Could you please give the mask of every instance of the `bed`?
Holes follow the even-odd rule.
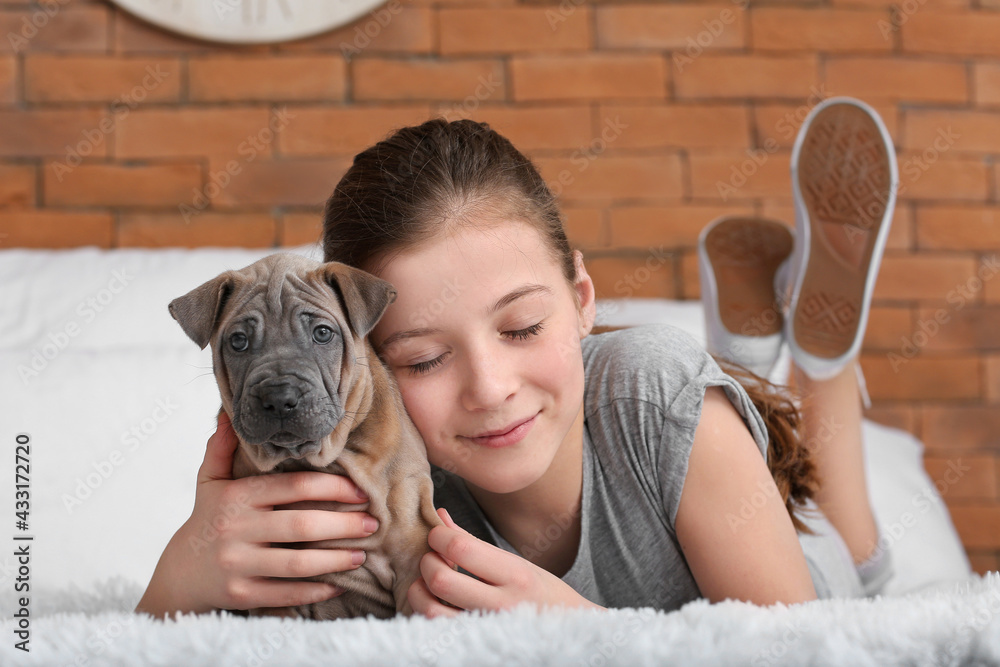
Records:
[[[298,665],[338,663],[355,665],[494,664],[658,664],[667,659],[702,664],[1000,664],[1000,573],[973,574],[936,486],[922,467],[922,444],[905,432],[868,421],[864,423],[866,465],[876,516],[891,540],[897,572],[881,598],[825,601],[762,608],[732,600],[713,605],[699,599],[670,614],[649,609],[538,611],[527,605],[490,615],[467,612],[454,619],[356,619],[328,622],[243,617],[222,612],[160,621],[132,613],[166,542],[191,513],[196,473],[220,403],[208,349],[198,350],[168,314],[168,302],[226,269],[242,267],[275,249],[102,249],[88,247],[69,250],[0,250],[0,437],[5,447],[3,478],[9,516],[14,514],[15,443],[29,442],[30,504],[26,529],[19,531],[12,517],[0,565],[3,637],[0,658],[4,664]],[[608,327],[669,321],[704,341],[700,303],[633,298],[599,302],[598,325]],[[317,245],[286,249],[320,260]],[[21,562],[15,552],[28,546],[30,557]]]

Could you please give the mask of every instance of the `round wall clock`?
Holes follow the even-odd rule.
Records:
[[[230,43],[259,43],[292,40],[320,33],[348,23],[381,4],[386,0],[112,0],[115,4],[143,19],[164,28],[186,35],[202,39]]]

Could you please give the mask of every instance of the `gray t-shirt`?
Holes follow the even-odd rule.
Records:
[[[767,437],[765,423],[741,385],[723,371],[698,342],[681,329],[668,325],[649,325],[587,336],[582,342],[585,375],[581,536],[576,559],[561,579],[590,601],[609,608],[648,607],[670,611],[702,596],[684,558],[673,529],[706,387],[719,385],[739,411],[766,461]],[[799,535],[818,597],[858,597],[865,593],[843,540],[818,510],[802,519],[821,535]],[[458,475],[432,465],[436,507],[445,507],[456,523],[478,537],[515,554],[544,549],[546,540],[557,538],[569,517],[553,517],[552,527],[520,552],[495,531]]]

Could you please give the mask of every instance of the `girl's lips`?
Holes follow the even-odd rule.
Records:
[[[518,443],[525,437],[532,427],[537,414],[527,420],[514,427],[510,430],[502,434],[497,435],[474,437],[468,437],[467,439],[478,445],[493,448],[499,448],[509,446]]]

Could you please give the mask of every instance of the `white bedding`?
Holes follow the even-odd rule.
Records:
[[[191,512],[196,472],[220,402],[208,350],[198,350],[167,312],[168,302],[228,268],[239,268],[274,250],[198,249],[104,251],[86,248],[64,251],[5,250],[0,252],[0,436],[7,453],[0,466],[6,496],[13,515],[13,443],[18,432],[31,438],[31,575],[34,642],[49,643],[54,664],[77,664],[64,658],[76,642],[84,648],[94,632],[126,618],[88,613],[133,608],[167,540]],[[966,580],[996,595],[997,577],[983,583],[973,576],[946,510],[921,464],[922,444],[904,432],[865,421],[866,459],[876,516],[892,537],[897,576],[886,589],[892,596]],[[744,622],[778,629],[786,614],[730,605],[718,610],[696,603],[675,614],[646,622],[619,650],[655,653],[659,636],[671,646],[723,656],[751,634]],[[590,646],[616,626],[628,630],[631,615],[615,611],[607,624],[584,614],[534,623],[520,615],[474,622],[476,632],[497,656],[533,637],[548,637],[545,651],[574,651],[573,645]],[[106,649],[105,658],[120,646],[144,654],[143,662],[156,663],[155,651],[184,647],[206,656],[236,655],[236,639],[267,620],[191,618],[178,625],[150,630],[148,620],[130,619],[143,631]],[[668,320],[704,340],[699,303],[656,300],[600,303],[599,324],[631,324]],[[855,632],[874,636],[872,629],[900,621],[897,612],[910,606],[888,598],[882,601],[826,601],[800,617],[810,620],[824,608],[838,620],[824,630],[834,635]],[[0,550],[0,610],[8,620],[16,607],[13,586],[17,574],[12,527],[7,547]],[[336,633],[302,628],[287,630],[310,646],[321,654],[339,637],[347,643],[361,620],[342,624]],[[405,630],[430,641],[444,626],[400,619],[365,630],[374,634]],[[912,612],[927,604],[927,623],[945,613],[925,589]],[[996,623],[991,621],[969,637],[996,642]],[[949,604],[974,603],[976,594],[950,593]],[[318,259],[319,249],[310,245],[295,250]],[[793,642],[796,652],[813,646],[812,639]],[[12,645],[7,621],[2,652]],[[44,615],[80,609],[70,617]],[[539,632],[543,628],[560,628],[556,634]],[[920,639],[914,619],[913,640]]]

